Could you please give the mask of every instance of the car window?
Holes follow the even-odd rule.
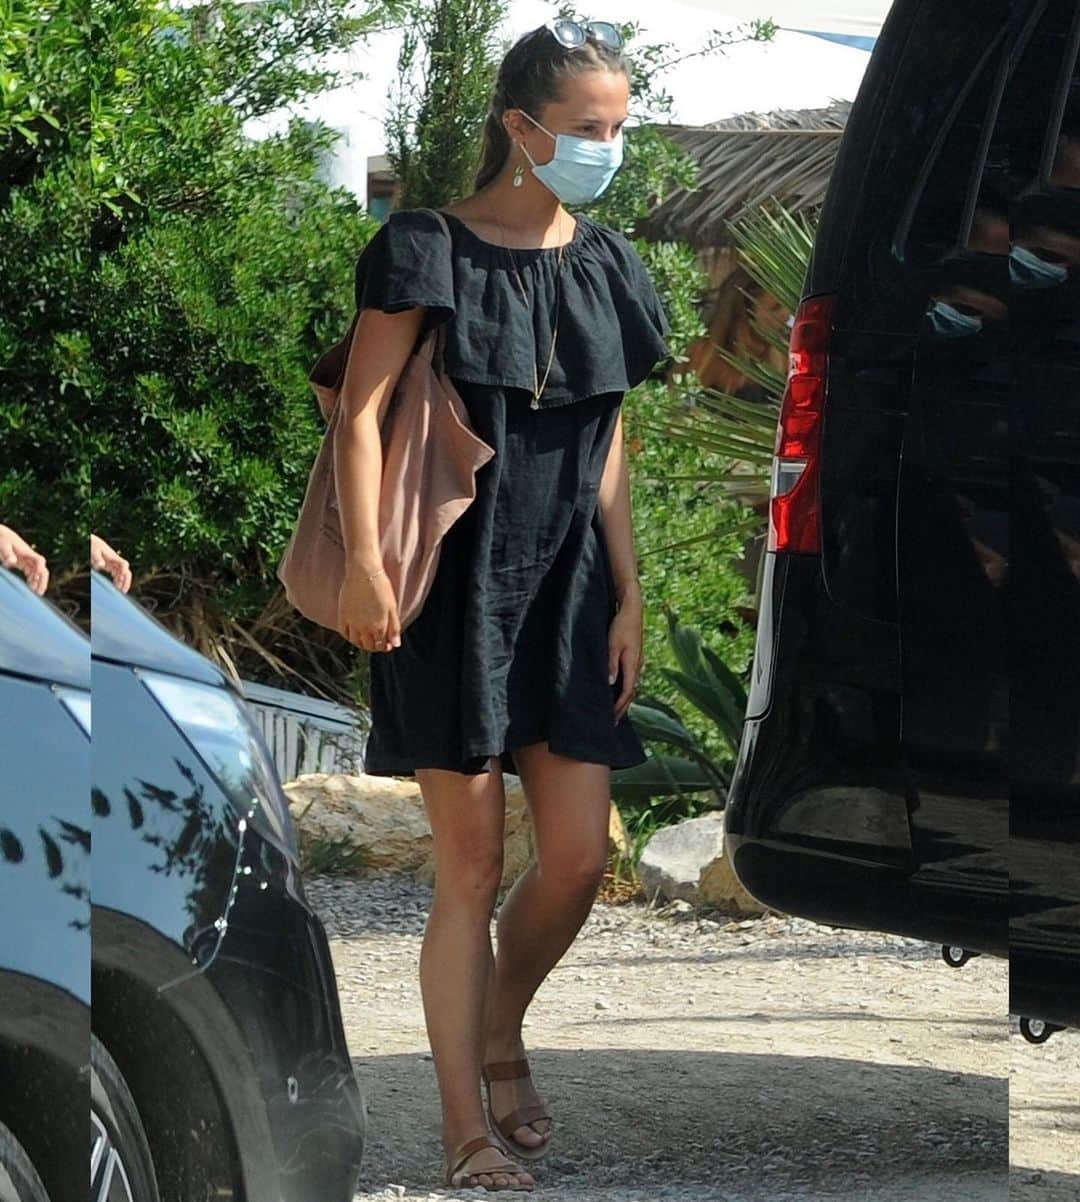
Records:
[[[913,265],[930,265],[964,252],[1005,256],[1010,254],[1009,214],[1016,196],[1046,180],[1062,187],[1080,187],[1080,131],[1076,128],[1080,94],[1075,75],[1076,43],[1080,17],[1074,0],[1043,0],[992,45],[958,97],[950,120],[928,155],[908,209],[902,239],[905,261]]]
[[[970,228],[976,188],[981,177],[988,141],[988,125],[999,104],[1007,63],[1004,31],[987,49],[977,67],[958,94],[952,109],[923,164],[902,221],[899,239],[904,260],[911,265],[927,265],[938,262],[966,243]]]
[[[1046,183],[1052,187],[1080,191],[1080,7],[1073,14],[1071,29],[1064,36],[1065,46],[1060,86],[1055,108],[1056,122],[1048,132],[1047,144],[1043,159]]]
[[[1033,126],[1027,137],[1010,129],[1007,150],[1011,159],[1014,187],[1010,212],[1012,240],[1010,274],[1018,293],[1029,299],[1040,293],[1065,315],[1055,296],[1059,290],[1074,291],[1080,265],[1080,14],[1074,0],[1050,0],[1032,39],[1028,57],[1033,65],[1025,82],[1045,103],[1046,119]],[[1018,93],[1014,104],[1018,109],[1026,103],[1025,93]],[[1040,62],[1043,78],[1038,80]]]
[[[987,171],[990,176],[1011,181],[1010,191],[1015,194],[1046,178],[1054,156],[1051,147],[1062,121],[1074,61],[1078,11],[1074,0],[1047,0],[1038,9],[1019,39],[1010,56],[1009,77],[995,123],[987,160]]]
[[[935,161],[915,210],[908,241],[910,261],[936,265],[926,312],[930,330],[953,342],[960,337],[967,341],[1008,319],[1010,290],[1017,277],[1061,272],[1060,246],[1044,247],[1046,227],[1036,227],[1022,215],[1028,208],[1025,199],[1047,187],[1053,169],[1062,185],[1069,176],[1077,102],[1075,69],[1078,16],[1074,0],[1046,0],[1030,9],[1020,23],[1011,28],[993,59],[988,57]],[[970,180],[948,161],[961,144],[969,146],[965,162],[975,167]],[[982,128],[977,130],[974,113],[982,107]]]

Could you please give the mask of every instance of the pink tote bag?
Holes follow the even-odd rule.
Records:
[[[444,536],[476,497],[475,474],[496,452],[474,432],[464,402],[446,374],[442,361],[443,325],[434,328],[406,361],[380,425],[383,462],[378,513],[381,556],[396,597],[402,629],[418,616],[433,582]],[[356,313],[346,336],[320,357],[308,377],[328,426],[308,481],[299,516],[276,570],[289,602],[309,620],[340,633],[337,602],[344,577],[345,560],[334,468],[334,438],[350,379],[360,313]]]

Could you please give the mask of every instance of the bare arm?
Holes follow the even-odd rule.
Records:
[[[598,500],[620,605],[626,597],[641,597],[633,535],[629,473],[626,459],[621,406],[620,408],[599,489]]]
[[[625,451],[622,414],[620,407],[598,494],[598,505],[613,572],[618,603],[618,611],[609,628],[609,675],[613,683],[621,665],[622,675],[621,689],[615,703],[615,721],[620,720],[627,711],[635,693],[643,659],[643,606],[633,538],[629,474]]]
[[[380,423],[419,333],[425,310],[422,306],[392,314],[376,309],[361,310],[342,382],[339,422],[334,441],[336,486],[346,558],[345,579],[341,597],[342,631],[345,638],[369,650],[387,650],[401,640],[396,601],[385,575],[367,579],[382,567],[378,523],[382,460]]]

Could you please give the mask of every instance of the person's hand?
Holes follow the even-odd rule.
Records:
[[[619,608],[609,627],[609,683],[613,684],[621,667],[622,686],[618,696],[615,701],[615,722],[620,721],[627,711],[637,692],[639,675],[643,662],[643,608],[640,595],[636,590],[630,590],[620,603]]]
[[[0,565],[22,571],[30,588],[40,596],[45,593],[49,577],[49,573],[45,557],[38,552],[10,527],[0,524]]]
[[[128,560],[96,534],[90,533],[90,559],[92,568],[109,572],[117,588],[126,593],[131,586],[132,574]]]
[[[401,644],[401,629],[394,590],[385,572],[368,580],[368,573],[358,569],[352,572],[347,569],[339,595],[339,629],[345,639],[368,651],[388,651]]]

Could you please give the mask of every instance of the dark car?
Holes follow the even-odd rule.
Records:
[[[0,567],[0,941],[0,1198],[17,1202],[82,1202],[86,1197],[86,1125],[90,1107],[90,878],[87,786],[90,768],[90,645],[84,634],[60,611],[34,593],[17,574]]]
[[[1080,8],[1073,0],[896,0],[883,28],[841,142],[791,338],[790,370],[779,425],[757,641],[744,733],[727,809],[728,854],[745,885],[767,904],[833,924],[894,932],[1010,959],[1013,1012],[1051,1024],[1080,1024]]]
[[[178,639],[101,573],[92,572],[92,680],[94,721],[90,800],[93,847],[93,1031],[111,1055],[132,1107],[121,1154],[137,1200],[233,1198],[254,1202],[345,1202],[353,1197],[364,1136],[363,1108],[344,1037],[335,978],[324,929],[304,897],[294,829],[277,771],[242,694],[224,673]]]

